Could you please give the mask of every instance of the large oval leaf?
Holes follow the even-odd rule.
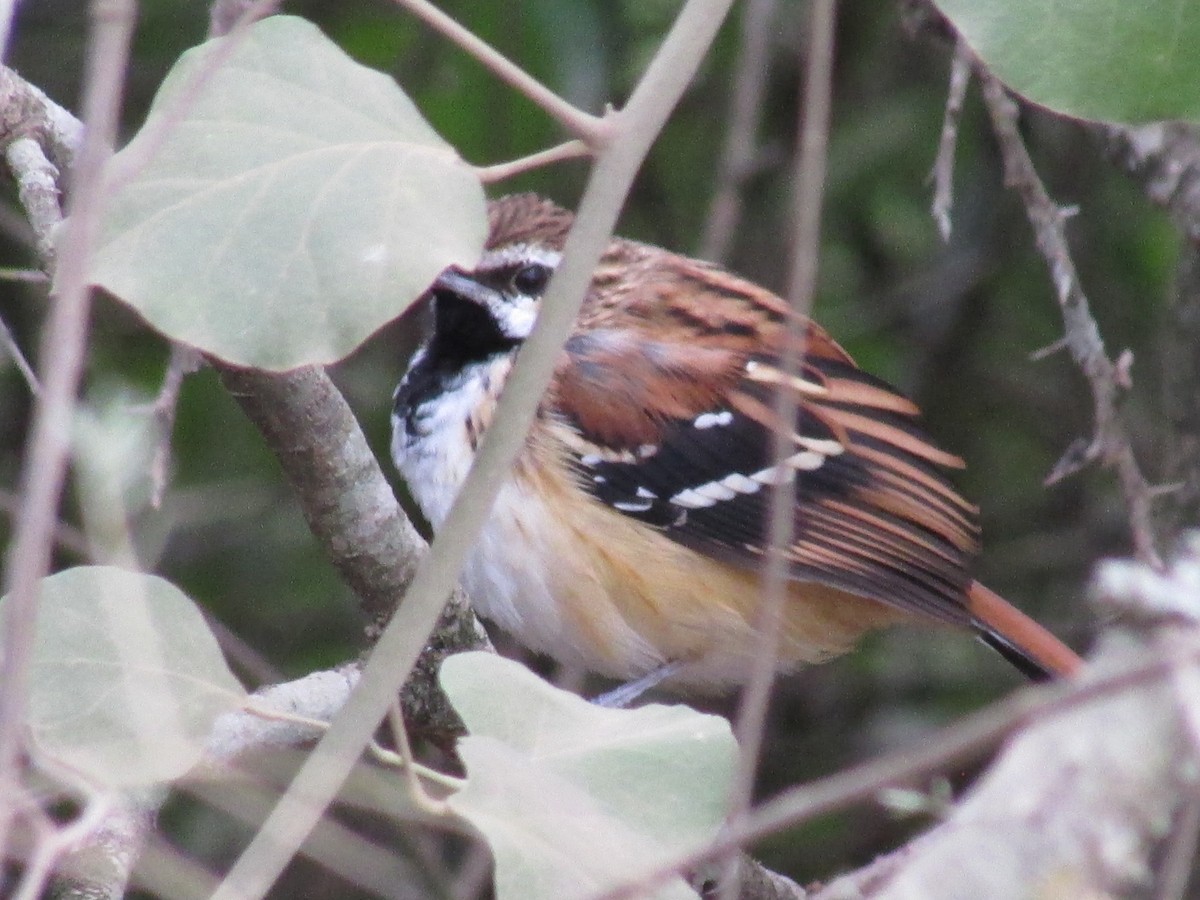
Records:
[[[1200,117],[1200,4],[1175,0],[1054,0],[935,0],[969,44],[1007,86],[1035,102],[1068,115],[1088,119],[1129,122]]]
[[[496,890],[498,899],[558,900],[593,896],[655,869],[713,839],[723,819],[737,750],[727,721],[680,706],[651,705],[631,710],[601,708],[546,683],[518,664],[488,653],[463,653],[448,658],[441,668],[441,682],[471,734],[459,741],[458,751],[469,773],[466,786],[446,802],[485,834],[496,861]],[[679,877],[645,895],[660,900],[697,896]]]
[[[198,761],[216,716],[241,704],[245,692],[226,665],[215,640],[197,607],[177,588],[159,577],[106,566],[83,566],[58,573],[41,581],[28,707],[29,726],[37,754],[46,764],[63,763],[98,783],[119,786],[144,785],[180,777]]]
[[[283,369],[338,359],[410,304],[447,265],[475,263],[487,228],[484,195],[471,169],[437,135],[391,79],[355,63],[307,21],[279,15],[257,23],[244,34],[211,41],[184,54],[163,83],[142,129],[107,169],[114,189],[90,272],[91,280],[123,299],[166,335],[237,364]]]

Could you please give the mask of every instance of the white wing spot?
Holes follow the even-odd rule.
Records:
[[[789,457],[786,461],[787,465],[799,470],[808,471],[812,471],[820,468],[826,457],[819,453],[811,451],[805,451]]]
[[[755,481],[765,485],[777,485],[789,482],[793,480],[795,476],[795,470],[791,468],[773,466],[752,474],[750,478]]]
[[[737,495],[735,491],[719,482],[710,482],[694,488],[695,492],[702,496],[711,498],[716,501],[727,501],[735,499]]]
[[[745,371],[749,380],[770,384],[787,384],[800,393],[815,396],[823,396],[829,393],[828,389],[822,385],[808,380],[798,375],[789,375],[776,367],[759,363],[751,359],[745,365]]]
[[[718,501],[702,495],[691,489],[685,489],[670,498],[670,502],[688,509],[696,509],[709,507],[714,505]]]
[[[646,488],[641,486],[639,486],[636,491],[636,496],[641,499],[656,500],[658,499],[658,495]]]
[[[650,500],[643,500],[641,501],[617,501],[613,503],[614,508],[621,511],[634,513],[648,511],[654,503]]]
[[[729,425],[733,420],[733,415],[731,411],[727,410],[713,413],[705,413],[698,416],[693,420],[693,426],[701,431],[715,427]]]
[[[799,446],[818,454],[825,456],[834,456],[842,454],[845,448],[839,441],[832,439],[821,439],[811,438],[798,434],[793,434],[793,438]]]
[[[757,492],[762,487],[759,483],[739,473],[734,473],[722,479],[722,484],[742,494],[752,494]]]

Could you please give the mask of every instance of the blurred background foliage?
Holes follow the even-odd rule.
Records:
[[[1047,490],[1041,481],[1073,439],[1089,435],[1091,403],[1084,381],[1062,352],[1034,363],[1029,356],[1062,334],[1052,288],[1017,200],[1004,191],[987,121],[974,90],[969,97],[958,147],[953,239],[943,245],[930,215],[929,171],[936,151],[949,70],[949,47],[934,37],[907,33],[898,4],[857,1],[842,6],[817,316],[864,366],[910,392],[927,411],[929,431],[970,463],[959,484],[982,508],[985,542],[979,577],[1048,624],[1078,648],[1085,648],[1096,625],[1083,589],[1096,559],[1129,551],[1123,504],[1112,477],[1092,469]],[[174,435],[174,466],[164,503],[134,523],[144,561],[197,599],[251,651],[228,645],[246,680],[293,676],[355,656],[362,644],[355,601],[321,556],[264,445],[210,371],[201,371],[185,384]],[[778,692],[760,791],[768,793],[879,753],[919,742],[932,728],[1019,685],[1004,663],[961,635],[895,632],[873,639],[860,653],[783,681]],[[1069,121],[1028,110],[1023,124],[1042,175],[1058,202],[1080,208],[1069,228],[1080,272],[1111,354],[1134,350],[1134,388],[1126,402],[1143,464],[1153,481],[1160,461],[1159,326],[1172,278],[1177,234],[1105,160],[1087,133]],[[283,9],[313,19],[354,58],[392,74],[442,134],[474,163],[502,162],[559,141],[554,124],[458,51],[382,0],[302,0]],[[624,100],[679,5],[665,0],[444,0],[442,8],[566,97],[594,113]],[[695,253],[712,196],[737,57],[739,13],[737,9],[643,169],[621,220],[625,235]],[[758,167],[744,189],[746,205],[728,264],[765,285],[782,289],[788,253],[788,209],[806,3],[782,0],[775,13]],[[759,848],[765,862],[804,881],[823,878],[891,847],[921,821],[895,820],[876,807],[822,820]],[[10,58],[14,68],[69,108],[77,109],[87,22],[78,0],[40,0],[20,7]],[[180,52],[204,38],[208,7],[195,0],[143,0],[129,78],[124,134],[136,128],[161,77]],[[119,305],[102,298],[95,308],[87,391],[126,383],[152,396],[161,378],[168,348]],[[411,328],[387,327],[334,372],[381,458],[386,458],[390,394],[410,349]],[[31,397],[7,358],[0,360],[0,538],[6,535]],[[0,315],[32,357],[46,307],[43,287],[0,281]],[[244,834],[213,831],[211,815],[176,811],[177,841],[213,862]],[[540,191],[569,206],[579,195],[586,166],[574,162],[523,176],[502,189]],[[29,266],[32,258],[11,187],[0,209],[0,266]],[[281,885],[278,896],[351,896],[345,886],[312,878]],[[64,545],[61,564],[79,559]],[[63,521],[77,521],[69,498]]]

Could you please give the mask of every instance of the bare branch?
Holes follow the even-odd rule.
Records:
[[[837,0],[814,0],[810,7],[810,23],[798,140],[796,187],[793,202],[793,243],[788,299],[797,316],[788,320],[789,338],[780,365],[790,378],[799,370],[803,353],[803,324],[812,306],[816,287],[831,105]],[[741,817],[749,806],[760,755],[770,692],[776,673],[784,609],[790,577],[787,548],[791,545],[795,528],[795,491],[790,481],[775,485],[769,503],[769,552],[761,582],[762,587],[754,621],[758,639],[749,679],[741,694],[735,728],[739,746],[738,764],[728,802],[728,819]],[[774,397],[775,422],[789,424],[772,434],[771,459],[781,462],[792,452],[792,426],[799,412],[798,393],[780,388]],[[721,900],[735,900],[740,888],[735,859],[729,859],[721,888]]]
[[[18,195],[36,236],[37,252],[41,259],[52,262],[55,254],[55,243],[58,228],[62,221],[62,212],[59,202],[58,180],[59,172],[46,156],[40,144],[32,137],[21,137],[7,144],[5,151],[5,159],[18,184]]]
[[[193,348],[177,343],[172,343],[169,360],[159,392],[149,410],[155,419],[158,436],[150,470],[151,488],[150,505],[156,509],[160,507],[169,476],[173,432],[180,392],[185,376],[199,370],[203,357]]]
[[[12,359],[14,364],[25,381],[32,395],[36,398],[41,396],[41,387],[36,374],[25,356],[6,323],[0,317],[0,346]]]
[[[934,192],[931,211],[943,241],[948,242],[952,233],[951,212],[953,201],[953,176],[958,130],[970,77],[970,53],[960,39],[956,45],[952,60],[950,79],[937,155],[931,174],[934,184]]]
[[[393,0],[458,46],[488,69],[498,78],[539,106],[566,130],[589,145],[594,152],[600,150],[611,136],[611,131],[605,119],[587,114],[566,101],[426,0]]]
[[[476,177],[484,184],[489,184],[504,180],[534,169],[557,162],[586,157],[591,155],[592,151],[585,142],[573,140],[549,149],[509,162],[475,168]]]
[[[1133,127],[1105,125],[1095,126],[1110,158],[1139,184],[1148,198],[1167,209],[1185,237],[1179,251],[1173,295],[1162,324],[1161,341],[1164,410],[1167,423],[1163,453],[1163,479],[1178,484],[1177,490],[1156,509],[1166,540],[1200,521],[1200,390],[1200,354],[1195,353],[1200,344],[1200,128],[1193,124],[1165,122]]]
[[[756,157],[756,145],[771,57],[770,44],[778,4],[776,0],[748,0],[744,7],[737,66],[734,74],[727,128],[718,167],[717,182],[706,221],[699,256],[719,263],[726,260],[741,214],[743,185],[753,170]]]
[[[82,145],[83,137],[83,125],[76,117],[53,101],[37,87],[26,82],[5,66],[0,68],[0,123],[5,142],[24,136],[32,137],[38,140],[54,165],[61,171],[72,171],[76,164],[76,155]]]
[[[1108,357],[1073,262],[1065,234],[1065,213],[1051,200],[1032,163],[1018,130],[1018,107],[1007,95],[1002,85],[982,64],[977,65],[986,103],[1003,157],[1006,184],[1019,193],[1035,233],[1036,244],[1047,261],[1064,321],[1065,338],[1072,356],[1087,378],[1092,391],[1094,412],[1094,434],[1082,459],[1100,459],[1115,470],[1127,504],[1132,538],[1138,557],[1155,566],[1161,566],[1151,520],[1151,487],[1141,473],[1117,404],[1119,389],[1116,369]]]
[[[110,0],[95,3],[84,100],[85,129],[75,177],[71,219],[64,229],[57,266],[57,292],[45,327],[40,358],[43,390],[36,406],[22,464],[21,491],[22,503],[7,556],[3,650],[0,654],[0,799],[0,859],[4,858],[14,804],[10,801],[20,790],[21,752],[38,583],[47,571],[67,462],[69,426],[82,367],[91,297],[85,274],[93,236],[104,200],[100,172],[114,144],[135,9],[132,0]]]
[[[341,708],[357,680],[358,672],[354,665],[331,671],[313,673],[291,683],[274,685],[253,694],[252,708],[262,711],[275,711],[285,718],[271,718],[242,709],[220,716],[209,737],[206,760],[196,774],[224,770],[244,754],[270,748],[294,747],[315,740],[321,730],[301,723],[300,718],[327,722]],[[104,815],[94,821],[86,834],[73,836],[75,845],[62,861],[56,894],[62,900],[89,900],[122,897],[133,866],[150,837],[155,812],[166,794],[160,788],[120,797],[108,797]]]

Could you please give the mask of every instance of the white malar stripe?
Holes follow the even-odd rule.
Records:
[[[703,496],[692,489],[685,489],[670,498],[670,502],[688,509],[697,509],[710,507],[714,505],[717,501],[708,497]]]
[[[704,413],[696,417],[693,421],[693,425],[696,429],[705,430],[715,427],[729,425],[733,420],[733,415],[731,411],[727,410],[713,413]]]
[[[804,471],[812,471],[820,468],[823,464],[826,457],[820,453],[809,451],[805,451],[798,454],[793,455],[786,460],[786,464],[792,468]]]
[[[722,479],[722,483],[728,487],[741,494],[752,494],[757,492],[761,488],[761,484],[739,473],[734,473]]]
[[[638,513],[648,511],[653,505],[653,500],[641,500],[639,501],[617,501],[612,504],[614,508],[623,512]]]

